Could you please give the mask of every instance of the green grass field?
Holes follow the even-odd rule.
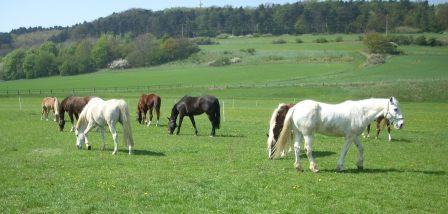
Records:
[[[403,46],[406,55],[389,57],[386,64],[367,68],[362,66],[364,59],[360,53],[365,47],[356,40],[359,35],[342,35],[345,42],[321,44],[311,43],[315,38],[322,37],[332,40],[338,36],[301,36],[305,43],[295,44],[293,36],[281,36],[289,43],[278,45],[270,44],[276,37],[219,39],[219,45],[201,47],[202,51],[196,58],[151,68],[140,68],[123,71],[103,70],[97,73],[67,77],[53,77],[30,80],[0,82],[0,91],[9,90],[43,90],[43,94],[21,95],[21,111],[17,95],[0,95],[0,210],[6,213],[25,212],[66,212],[70,213],[121,212],[201,213],[205,212],[246,213],[296,213],[300,212],[365,213],[448,213],[446,202],[448,195],[448,147],[447,143],[448,97],[448,47],[435,47]],[[391,132],[394,140],[388,143],[386,132],[382,132],[379,139],[364,139],[364,171],[356,171],[357,148],[351,148],[346,159],[347,172],[337,174],[334,170],[344,139],[317,135],[314,144],[314,155],[321,171],[315,174],[308,170],[298,174],[293,167],[293,153],[281,160],[268,160],[266,152],[266,134],[271,111],[281,102],[297,102],[306,98],[335,103],[350,99],[360,99],[372,97],[386,97],[394,95],[399,99],[405,119],[405,129]],[[119,155],[112,156],[112,137],[107,133],[107,151],[100,151],[100,133],[92,132],[89,138],[93,145],[93,151],[76,150],[74,133],[58,131],[55,122],[40,121],[40,100],[49,94],[47,89],[54,89],[55,95],[62,100],[72,88],[94,88],[143,86],[172,85],[150,90],[162,96],[162,127],[147,127],[132,121],[135,144],[135,155],[129,156],[121,143]],[[210,125],[206,116],[198,116],[196,121],[201,136],[195,136],[190,121],[185,119],[180,136],[168,136],[165,124],[169,110],[177,99],[186,94],[194,95],[215,94],[224,106],[222,125],[215,138],[208,137]],[[124,98],[129,104],[133,119],[139,95],[147,90],[143,87],[140,91],[100,91],[94,94],[106,98]],[[224,67],[208,67],[207,62],[225,54],[241,57],[243,63]],[[239,51],[246,48],[256,48],[255,56]],[[271,60],[270,56],[280,56],[282,60]],[[306,167],[309,163],[303,153],[303,163]],[[93,93],[84,91],[76,94],[85,95]],[[187,87],[175,87],[180,84]]]

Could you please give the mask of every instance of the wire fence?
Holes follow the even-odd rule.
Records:
[[[277,82],[255,83],[245,83],[223,84],[211,84],[205,85],[191,84],[187,84],[157,85],[122,87],[96,87],[74,88],[62,88],[30,89],[6,89],[0,90],[0,96],[9,96],[32,95],[66,95],[70,94],[74,95],[79,94],[109,94],[140,92],[142,93],[160,90],[202,88],[200,89],[216,90],[246,88],[259,88],[282,87],[362,87],[378,85],[387,85],[398,84],[401,80],[387,81],[365,82],[325,82],[303,83],[299,83],[301,80],[295,80],[295,82]],[[403,80],[403,82],[410,83],[419,83],[431,81],[447,81],[445,80],[438,80],[434,79],[432,80],[421,80],[415,81]]]

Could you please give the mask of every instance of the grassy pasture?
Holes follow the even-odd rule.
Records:
[[[196,118],[200,136],[195,137],[190,121],[184,121],[180,137],[167,135],[166,126],[148,128],[135,123],[135,107],[140,92],[124,93],[98,93],[104,98],[124,98],[130,106],[136,148],[135,155],[129,157],[121,143],[119,156],[112,156],[112,137],[107,133],[107,151],[100,151],[100,133],[90,133],[93,151],[78,151],[75,146],[75,136],[67,131],[60,134],[54,122],[40,121],[40,96],[22,96],[22,111],[18,110],[18,96],[0,96],[0,209],[6,212],[68,212],[72,213],[109,212],[249,212],[287,213],[308,212],[376,212],[447,213],[448,207],[445,202],[448,196],[448,158],[447,131],[448,107],[447,87],[448,47],[434,48],[412,46],[402,47],[407,55],[390,57],[386,64],[368,68],[362,67],[363,57],[359,52],[364,48],[355,35],[342,35],[345,42],[321,44],[311,43],[317,36],[301,36],[305,43],[294,44],[295,37],[284,36],[288,44],[275,45],[270,42],[277,37],[219,39],[220,44],[202,47],[201,62],[186,61],[152,68],[141,68],[118,72],[105,70],[91,74],[69,77],[57,77],[5,82],[0,83],[0,90],[29,89],[64,89],[88,87],[125,87],[135,85],[174,85],[180,83],[193,85],[186,88],[166,88],[156,92],[162,95],[162,125],[166,125],[166,118],[174,101],[183,95],[215,94],[225,105],[225,118],[216,138],[209,138],[210,124],[204,115]],[[391,133],[394,139],[390,144],[384,131],[378,139],[363,139],[365,150],[365,171],[356,170],[356,147],[350,150],[346,158],[347,173],[333,172],[344,139],[317,135],[314,144],[315,156],[321,172],[314,174],[309,171],[300,174],[294,171],[292,154],[281,160],[267,160],[265,149],[267,124],[272,110],[280,102],[292,102],[304,99],[315,99],[334,103],[349,99],[360,99],[370,97],[386,97],[392,95],[398,96],[405,119],[405,129]],[[206,61],[222,55],[225,50],[243,58],[242,64],[215,68],[206,66]],[[319,58],[339,55],[352,57],[352,61],[314,62],[297,61],[297,57],[308,56]],[[224,86],[239,83],[242,87],[210,89],[210,85]],[[255,48],[257,52],[254,56],[239,52],[244,48]],[[283,56],[280,61],[265,61],[263,57],[272,55]],[[306,157],[302,155],[304,167],[308,165]],[[305,86],[288,86],[302,82]],[[338,35],[322,37],[334,39]],[[67,94],[56,94],[61,98]]]

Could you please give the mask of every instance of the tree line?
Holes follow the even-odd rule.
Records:
[[[448,29],[448,4],[431,5],[426,1],[413,2],[408,0],[394,1],[372,1],[309,1],[290,4],[263,4],[255,8],[212,7],[206,8],[177,8],[155,11],[140,9],[133,9],[120,13],[115,13],[107,17],[76,25],[64,30],[58,35],[52,38],[56,43],[68,39],[78,39],[88,37],[96,37],[105,33],[111,33],[115,35],[150,33],[158,37],[166,35],[178,37],[214,36],[224,33],[235,35],[256,34],[264,34],[268,33],[276,35],[283,34],[324,33],[363,33],[371,31],[379,32],[392,31],[407,31],[438,32]]]
[[[106,68],[111,61],[118,59],[126,59],[130,65],[135,67],[161,64],[171,61],[187,58],[192,54],[199,51],[198,46],[183,38],[176,38],[166,37],[159,39],[150,34],[142,34],[134,39],[124,36],[117,36],[109,34],[103,34],[95,41],[91,39],[83,39],[73,44],[69,45],[57,44],[51,41],[46,42],[40,46],[35,48],[22,48],[16,49],[5,56],[0,63],[0,79],[8,80],[21,79],[25,78],[30,79],[40,77],[56,75],[72,75],[91,72],[101,68]]]

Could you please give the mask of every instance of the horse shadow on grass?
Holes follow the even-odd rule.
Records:
[[[361,170],[355,169],[348,169],[344,171],[338,173],[343,173],[362,174],[372,174],[389,173],[393,172],[404,173],[417,173],[431,175],[446,175],[446,171],[436,170],[417,170],[409,169],[411,170],[404,169],[400,169],[390,168],[382,169],[369,168]],[[332,170],[326,169],[322,169],[324,170],[320,170],[320,172],[339,172],[334,169]]]
[[[148,150],[143,150],[133,149],[132,152],[133,152],[132,155],[137,155],[154,156],[165,156],[165,154],[161,152],[150,151]],[[126,153],[126,155],[129,151],[126,149],[118,149],[118,152],[121,153]],[[107,149],[107,147],[104,151],[112,152],[114,150],[112,149]]]
[[[336,152],[328,151],[313,151],[313,156],[314,158],[318,157],[322,157],[331,156],[336,154]],[[292,152],[287,152],[287,153],[285,158],[282,159],[292,159],[296,158],[294,156],[293,150]],[[306,154],[305,153],[301,153],[300,156],[300,158],[307,158]]]

